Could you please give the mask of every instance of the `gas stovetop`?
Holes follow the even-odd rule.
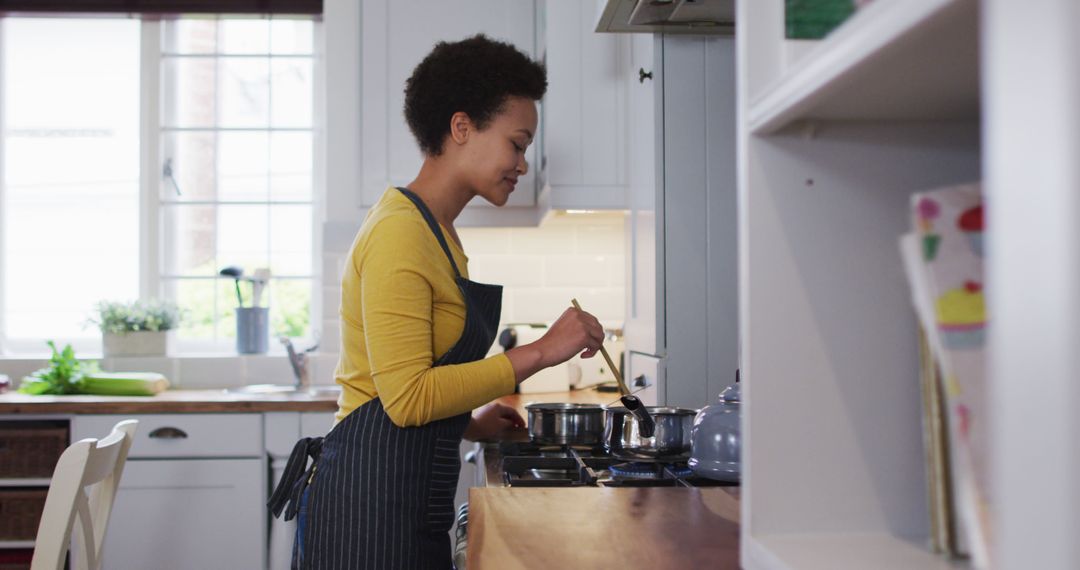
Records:
[[[500,444],[502,484],[512,487],[698,487],[736,485],[699,477],[693,474],[684,460],[669,462],[628,462],[612,457],[603,447],[543,446],[521,442]]]

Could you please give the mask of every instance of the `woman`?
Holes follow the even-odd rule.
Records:
[[[343,388],[336,425],[324,440],[300,441],[270,504],[277,515],[291,499],[286,518],[299,514],[293,565],[300,568],[452,568],[449,537],[459,466],[460,439],[486,439],[525,422],[512,408],[492,402],[541,369],[566,361],[578,353],[591,358],[603,342],[603,328],[593,316],[569,307],[540,340],[485,359],[494,339],[501,310],[501,287],[469,281],[465,255],[452,223],[475,195],[497,206],[504,205],[528,166],[523,156],[537,129],[536,103],[546,91],[545,69],[511,46],[480,36],[453,43],[441,43],[416,67],[405,88],[405,116],[425,158],[418,175],[406,188],[389,188],[369,213],[353,245],[341,287],[342,349],[335,379]],[[315,459],[310,470],[303,472],[308,454]]]

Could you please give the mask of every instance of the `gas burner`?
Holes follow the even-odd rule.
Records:
[[[660,472],[655,464],[633,462],[619,463],[610,465],[609,470],[612,476],[616,478],[635,479],[657,479],[662,477],[662,472]]]
[[[672,464],[668,468],[671,474],[678,478],[688,478],[693,477],[693,472],[688,465],[680,464]]]

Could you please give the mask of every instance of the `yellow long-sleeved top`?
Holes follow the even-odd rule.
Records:
[[[341,352],[334,380],[343,387],[336,418],[339,422],[358,406],[378,397],[392,422],[401,427],[421,425],[472,410],[496,398],[514,392],[514,371],[508,358],[501,354],[470,363],[433,367],[433,362],[452,347],[464,329],[465,305],[447,257],[416,206],[396,188],[389,188],[368,214],[352,246],[342,277],[341,318]],[[462,276],[467,278],[467,257],[446,230],[440,226]]]

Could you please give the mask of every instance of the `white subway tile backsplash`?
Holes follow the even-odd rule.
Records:
[[[322,257],[323,262],[322,269],[322,281],[327,285],[340,285],[344,268],[345,256],[333,253],[325,253]]]
[[[322,297],[323,319],[338,319],[341,302],[341,288],[338,284],[333,286],[322,286]]]
[[[335,383],[334,373],[338,363],[339,355],[335,352],[319,352],[309,356],[309,372],[311,381],[313,385],[331,385]]]
[[[319,341],[320,350],[331,352],[337,352],[340,348],[340,318],[324,319]]]
[[[244,359],[232,356],[188,357],[179,359],[178,380],[174,385],[187,389],[224,388],[247,384],[245,372]]]
[[[510,252],[516,255],[530,254],[553,255],[576,253],[577,237],[575,228],[571,226],[560,226],[533,228],[511,228],[510,233]]]
[[[101,361],[101,367],[105,370],[115,372],[156,372],[165,376],[175,386],[178,377],[177,370],[177,359],[168,357],[112,357]]]
[[[543,282],[543,266],[536,256],[495,255],[476,255],[470,258],[469,267],[469,273],[470,279],[484,283],[500,284],[506,287],[535,286]]]
[[[571,300],[580,291],[572,288],[542,287],[544,288],[535,288],[521,289],[514,291],[515,310],[508,320],[512,322],[533,322],[550,323],[559,317],[565,310],[571,306]]]
[[[584,290],[577,293],[576,297],[584,310],[592,314],[607,324],[621,323],[625,317],[625,289],[621,287],[613,287]]]
[[[624,254],[625,246],[625,238],[622,224],[591,224],[577,226],[577,236],[578,242],[577,253],[582,254],[619,255]]]
[[[471,262],[475,254],[504,254],[510,252],[510,230],[506,228],[460,228],[457,233],[462,242],[463,247]]]
[[[592,288],[609,286],[611,280],[611,274],[617,271],[620,278],[623,272],[622,267],[615,267],[606,256],[598,255],[580,255],[576,256],[546,256],[543,260],[546,275],[542,285],[557,287],[585,287]]]
[[[281,384],[286,385],[295,383],[295,377],[292,371],[291,366],[285,353],[276,355],[249,355],[242,357],[245,367],[245,384]]]
[[[5,359],[0,362],[0,373],[9,377],[13,384],[13,387],[18,385],[22,378],[37,370],[45,367],[49,364],[47,359]]]

